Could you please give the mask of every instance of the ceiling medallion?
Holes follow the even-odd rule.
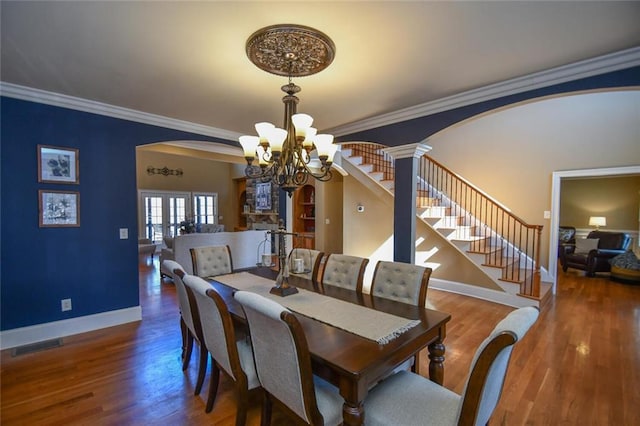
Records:
[[[246,44],[246,53],[249,58],[258,68],[273,74],[290,77],[298,77],[312,75],[321,71],[328,67],[335,57],[335,46],[332,40],[325,34],[310,27],[292,24],[279,24],[262,28],[251,35]]]

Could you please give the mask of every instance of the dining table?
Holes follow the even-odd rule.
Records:
[[[368,391],[378,382],[391,374],[397,367],[427,348],[429,361],[429,378],[436,383],[443,385],[444,371],[446,324],[451,318],[450,314],[427,308],[398,302],[349,289],[315,284],[310,280],[292,274],[287,282],[302,292],[309,291],[335,300],[357,305],[357,309],[368,308],[361,311],[369,319],[370,310],[409,322],[410,326],[384,343],[357,334],[329,320],[310,317],[290,308],[296,316],[303,328],[311,357],[313,373],[336,386],[344,400],[343,409],[343,421],[345,425],[363,425],[365,417],[365,401]],[[207,279],[225,301],[234,321],[247,325],[241,305],[233,298],[233,293],[241,288],[236,288],[233,283],[239,280],[267,283],[275,282],[278,271],[268,267],[255,267],[224,276]],[[284,297],[273,296],[285,306],[295,301],[297,294]]]

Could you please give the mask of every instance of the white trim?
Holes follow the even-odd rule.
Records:
[[[396,159],[411,158],[421,158],[423,155],[432,150],[432,147],[422,143],[413,143],[411,144],[401,145],[382,149],[382,151],[389,154],[392,158]]]
[[[512,79],[429,102],[337,127],[326,129],[325,132],[340,136],[413,119],[497,98],[618,70],[629,68],[640,65],[640,46],[629,49]],[[9,97],[92,113],[224,139],[234,141],[238,139],[240,133],[125,108],[94,101],[22,86],[10,83],[0,82],[0,95]]]
[[[142,320],[142,313],[140,305],[134,307],[128,308],[52,322],[8,330],[0,332],[0,349],[6,349],[24,345],[91,331]]]
[[[76,110],[157,126],[233,141],[238,139],[241,134],[236,132],[162,116],[94,101],[46,91],[4,82],[0,82],[0,95],[8,97]]]
[[[434,114],[445,111],[523,92],[542,88],[579,79],[633,67],[640,65],[640,46],[629,49],[559,67],[512,79],[407,108],[348,124],[324,130],[325,132],[340,136],[346,135]]]
[[[517,308],[521,307],[532,306],[540,307],[537,300],[523,297],[508,293],[485,288],[431,277],[429,283],[429,287],[433,289],[454,293],[475,298],[505,305]]]
[[[635,174],[640,173],[640,165],[638,166],[630,166],[609,168],[560,171],[553,172],[552,177],[551,208],[552,216],[551,216],[549,240],[550,240],[548,267],[549,274],[552,278],[553,286],[552,288],[553,294],[556,294],[557,278],[557,268],[558,234],[559,220],[560,204],[561,178],[575,177],[604,176]]]

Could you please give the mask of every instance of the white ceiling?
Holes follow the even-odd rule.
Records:
[[[314,27],[328,34],[338,47],[334,63],[322,73],[293,81],[302,87],[298,111],[311,113],[319,130],[337,127],[495,83],[640,45],[640,2],[536,2],[469,1],[413,2],[225,2],[151,1],[129,2],[31,2],[2,0],[1,5],[1,59],[0,76],[2,81],[241,133],[253,133],[253,122],[270,121],[280,125],[283,118],[280,87],[287,79],[265,73],[250,63],[244,52],[246,39],[259,28],[278,23],[294,23]]]

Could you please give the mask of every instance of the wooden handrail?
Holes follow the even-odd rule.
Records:
[[[468,181],[426,155],[420,158],[418,169],[418,205],[426,207],[432,205],[434,199],[441,205],[448,208],[451,219],[457,221],[457,228],[465,230],[456,237],[470,240],[470,251],[485,254],[485,264],[503,268],[502,280],[520,283],[520,294],[529,297],[539,298],[540,294],[540,250],[542,225],[530,225],[510,211],[500,203]],[[383,179],[394,179],[393,157],[383,151],[386,146],[374,143],[345,143],[342,147],[351,149],[354,156],[362,156],[364,164],[373,164],[373,172],[383,172]]]

